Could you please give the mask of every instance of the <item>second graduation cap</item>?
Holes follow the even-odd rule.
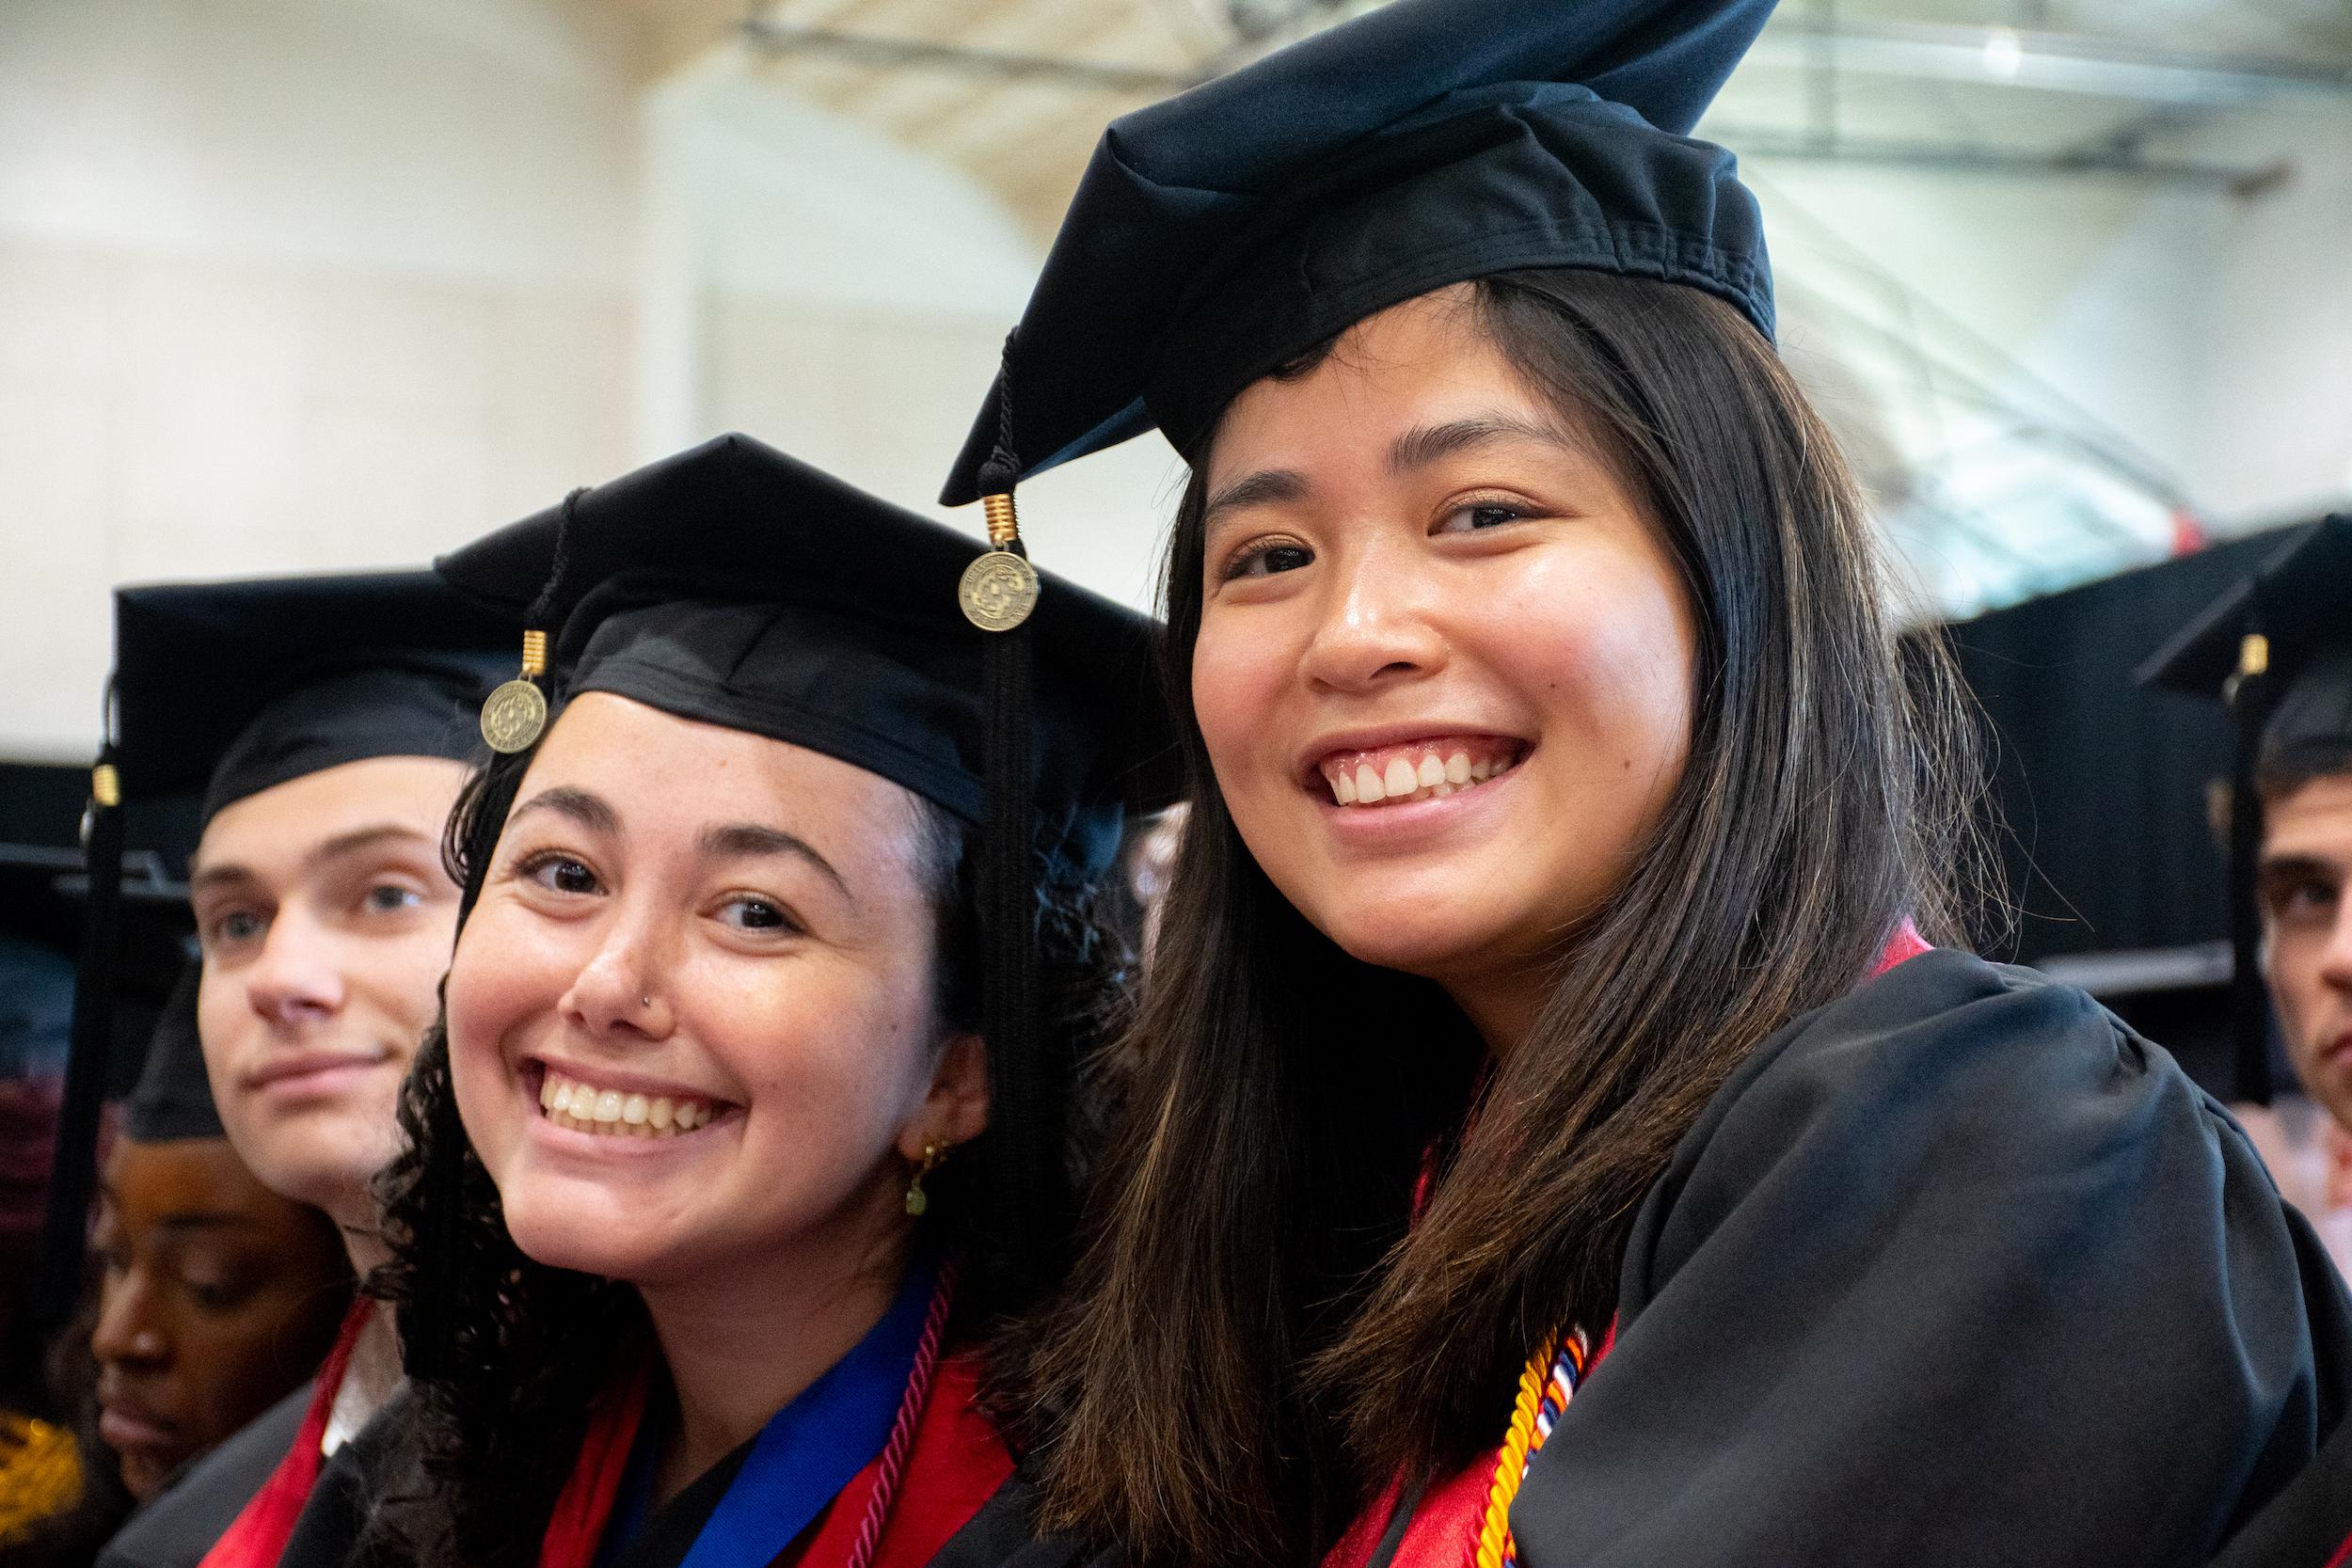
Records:
[[[2333,516],[2297,531],[2251,577],[2232,589],[2141,666],[2137,678],[2148,686],[2227,703],[2235,731],[2229,828],[2233,1031],[2239,1097],[2266,1104],[2271,1095],[2266,998],[2259,963],[2260,921],[2256,894],[2264,796],[2324,772],[2352,772],[2352,517]]]
[[[1772,11],[1773,0],[1400,0],[1113,123],[1099,143],[942,499],[959,505],[1157,426],[1189,460],[1225,404],[1247,385],[1371,313],[1451,284],[1518,268],[1576,267],[1688,284],[1729,301],[1769,338],[1774,314],[1760,214],[1727,151],[1687,136]]]

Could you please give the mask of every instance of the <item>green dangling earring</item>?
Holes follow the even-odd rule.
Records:
[[[928,1212],[929,1197],[923,1187],[923,1181],[946,1157],[953,1145],[927,1142],[919,1167],[911,1180],[905,1196],[904,1204],[906,1214],[919,1217]]]

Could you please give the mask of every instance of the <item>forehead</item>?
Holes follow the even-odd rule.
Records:
[[[206,824],[194,860],[197,872],[231,866],[264,877],[298,866],[310,852],[341,835],[385,826],[403,828],[434,844],[466,775],[465,764],[429,757],[382,757],[346,763],[278,784],[223,807]]]
[[[2264,854],[2268,857],[2311,858],[2352,869],[2352,774],[2330,774],[2312,779],[2265,803],[2264,811]]]
[[[570,701],[541,741],[516,799],[525,804],[541,791],[559,787],[591,792],[614,809],[629,834],[693,837],[715,826],[753,824],[787,831],[820,849],[846,876],[866,857],[906,858],[920,817],[914,796],[898,784],[821,752],[723,725],[687,719],[616,693],[590,691]]]

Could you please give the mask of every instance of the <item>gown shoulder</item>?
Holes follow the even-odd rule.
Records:
[[[1776,1033],[1719,1091],[1640,1209],[1622,1271],[1616,1338],[1532,1465],[1511,1520],[1527,1568],[1628,1568],[1633,1564],[2199,1564],[2309,1462],[2352,1404],[2352,1301],[2308,1229],[2280,1198],[2241,1128],[2170,1061],[2077,990],[1941,949],[1914,958]]]
[[[103,1546],[97,1559],[98,1568],[195,1568],[267,1480],[294,1442],[312,1394],[313,1385],[306,1382],[183,1470],[176,1479],[141,1507]]]

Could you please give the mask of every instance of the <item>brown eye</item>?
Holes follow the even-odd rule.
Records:
[[[1297,570],[1311,562],[1315,557],[1311,549],[1294,541],[1277,540],[1248,547],[1232,560],[1225,574],[1227,581],[1245,577],[1260,577]]]
[[[567,895],[590,895],[602,891],[600,882],[593,869],[575,857],[560,853],[548,853],[533,857],[521,867],[524,878],[549,891]]]

